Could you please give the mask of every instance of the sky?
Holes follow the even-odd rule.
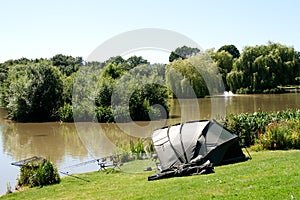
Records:
[[[181,1],[157,0],[112,0],[108,1],[94,0],[25,0],[0,0],[0,63],[10,59],[17,59],[23,57],[31,59],[38,58],[50,58],[58,53],[86,58],[100,45],[114,36],[125,32],[143,28],[154,28],[165,29],[177,32],[193,40],[204,49],[219,48],[223,45],[233,44],[241,51],[246,46],[262,45],[270,41],[293,47],[300,52],[300,11],[300,0],[253,0],[249,1],[233,0],[220,1],[214,0]]]

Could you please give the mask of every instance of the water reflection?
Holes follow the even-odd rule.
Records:
[[[300,93],[292,94],[279,94],[251,95],[238,95],[227,98],[226,107],[226,114],[236,114],[248,112],[251,113],[256,111],[275,112],[282,110],[300,108]]]
[[[16,123],[8,122],[5,124],[5,128],[2,132],[2,142],[3,152],[11,156],[16,160],[27,158],[31,156],[42,156],[50,159],[54,161],[55,163],[60,164],[62,163],[66,155],[71,155],[76,158],[83,159],[87,155],[87,151],[82,144],[76,132],[74,124],[45,123]]]

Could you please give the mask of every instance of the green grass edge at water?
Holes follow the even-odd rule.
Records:
[[[253,159],[246,162],[217,167],[214,174],[174,178],[148,182],[147,177],[155,172],[127,173],[123,171],[116,173],[95,172],[77,175],[80,177],[91,181],[86,182],[70,177],[63,178],[60,184],[38,188],[33,188],[0,197],[0,199],[84,199],[300,199],[300,150],[290,150],[288,151],[271,151],[251,152]]]

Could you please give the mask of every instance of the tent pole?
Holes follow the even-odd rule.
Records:
[[[250,160],[252,159],[252,158],[246,146],[244,146],[245,149],[248,155]]]

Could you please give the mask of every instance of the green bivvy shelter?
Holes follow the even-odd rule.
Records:
[[[214,120],[203,120],[199,121],[193,121],[174,125],[155,130],[153,133],[152,138],[155,150],[160,163],[160,167],[161,171],[153,175],[148,177],[148,180],[153,180],[170,177],[179,176],[184,176],[188,175],[210,173],[214,172],[214,166],[246,161],[249,158],[244,155],[239,144],[239,137],[235,134],[231,133],[230,131]]]

